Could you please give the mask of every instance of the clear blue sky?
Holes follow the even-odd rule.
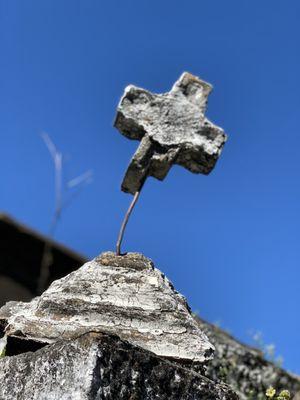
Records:
[[[53,166],[46,148],[39,135],[40,131],[47,131],[66,157],[66,176],[71,178],[90,168],[94,170],[94,180],[65,211],[55,238],[90,257],[114,248],[120,222],[132,196],[121,193],[119,186],[127,164],[137,145],[123,137],[112,127],[116,106],[125,86],[133,83],[156,92],[166,92],[185,69],[215,85],[209,101],[208,117],[228,133],[229,139],[215,170],[208,176],[194,175],[176,166],[163,183],[149,179],[128,227],[123,250],[142,252],[153,259],[188,299],[193,309],[199,310],[201,316],[213,322],[218,320],[235,335],[245,341],[249,341],[249,331],[262,331],[266,343],[276,344],[278,354],[283,355],[285,367],[300,374],[299,317],[300,278],[299,214],[300,210],[300,134],[299,130],[300,102],[299,1],[241,0],[214,1],[192,0],[108,0],[1,0],[0,7],[1,70],[0,167],[1,173],[0,208],[43,233],[48,231],[54,204]]]

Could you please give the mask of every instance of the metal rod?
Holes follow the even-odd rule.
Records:
[[[132,201],[126,213],[123,221],[121,227],[118,238],[116,246],[116,255],[119,256],[121,255],[121,246],[124,234],[124,232],[130,216],[136,203],[137,203],[139,197],[142,189],[142,187],[141,186],[140,190],[135,193]]]

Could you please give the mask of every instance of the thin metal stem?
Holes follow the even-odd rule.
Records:
[[[123,221],[121,227],[118,238],[116,246],[116,255],[119,256],[121,255],[121,246],[124,234],[124,232],[130,216],[136,203],[137,203],[139,197],[142,189],[142,187],[141,186],[140,190],[135,193],[132,201],[126,213]]]

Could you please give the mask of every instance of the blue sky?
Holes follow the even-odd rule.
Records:
[[[166,92],[183,71],[194,73],[215,86],[209,100],[207,116],[228,133],[229,139],[214,171],[208,176],[194,175],[179,167],[173,168],[163,183],[149,178],[129,224],[124,243],[124,250],[141,252],[153,259],[187,298],[193,309],[212,322],[217,321],[243,341],[250,341],[249,331],[262,331],[266,343],[274,343],[287,368],[300,374],[299,317],[300,282],[299,212],[300,202],[299,116],[300,102],[299,1],[242,0],[213,1],[192,0],[109,0],[12,0],[0,2],[1,149],[0,166],[1,174],[0,209],[47,234],[54,205],[53,164],[39,133],[46,131],[65,156],[65,178],[69,179],[88,169],[93,169],[94,179],[64,212],[55,238],[91,258],[104,250],[114,249],[120,223],[132,196],[120,192],[120,183],[129,160],[137,145],[122,136],[112,127],[116,106],[125,86],[131,82],[155,92]]]

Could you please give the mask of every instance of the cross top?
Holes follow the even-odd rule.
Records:
[[[114,125],[122,134],[130,139],[140,140],[141,142],[128,167],[122,183],[122,190],[133,194],[140,191],[147,177],[152,176],[160,180],[165,178],[173,164],[179,164],[194,173],[209,174],[214,167],[226,140],[226,136],[223,130],[212,123],[205,116],[208,95],[212,91],[212,86],[197,77],[185,72],[174,85],[170,92],[159,94],[154,94],[146,90],[130,85],[126,88],[118,106],[117,113]]]

